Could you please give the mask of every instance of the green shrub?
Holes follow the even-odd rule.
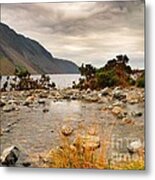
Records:
[[[97,73],[97,83],[98,87],[103,88],[107,87],[111,87],[119,84],[119,78],[114,70],[108,70],[110,71],[105,71]]]
[[[134,79],[130,78],[129,79],[129,85],[133,86],[137,83],[136,82]]]
[[[23,66],[22,66],[19,65],[15,67],[15,73],[14,74],[20,78],[27,77],[25,76],[30,75],[27,69]]]
[[[137,87],[144,88],[145,86],[145,77],[144,72],[141,77],[137,79]]]
[[[90,64],[86,64],[85,66],[83,63],[79,69],[80,72],[82,76],[85,76],[87,80],[91,79],[95,74],[96,72],[96,68],[94,67]]]
[[[144,88],[145,86],[145,82],[144,78],[140,78],[137,82],[137,87],[139,87]]]

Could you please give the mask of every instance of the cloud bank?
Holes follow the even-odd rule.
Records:
[[[21,4],[1,4],[1,21],[5,23],[18,32],[38,41],[51,52],[53,56],[73,60],[76,64],[81,65],[81,63],[91,63],[95,66],[99,67],[104,65],[108,59],[110,59],[121,53],[128,55],[132,66],[136,68],[144,68],[144,2],[139,0],[137,1],[128,1],[122,2],[118,1],[114,2],[111,1],[107,2],[85,2],[63,3],[43,3]]]

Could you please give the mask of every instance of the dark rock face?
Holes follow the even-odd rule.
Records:
[[[30,39],[18,34],[13,30],[11,29],[6,25],[2,23],[0,23],[0,54],[1,64],[3,68],[3,64],[7,65],[8,71],[3,69],[1,73],[2,75],[10,73],[10,75],[13,73],[16,65],[21,65],[25,67],[31,74],[38,74],[43,73],[48,74],[53,73],[60,74],[75,73],[79,73],[78,66],[72,62],[67,60],[63,60],[56,58],[55,58],[41,45],[36,41]]]

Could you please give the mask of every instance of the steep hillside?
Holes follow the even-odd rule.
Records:
[[[0,72],[2,75],[7,74],[13,74],[14,71],[16,66],[23,66],[28,69],[28,70],[31,74],[50,73],[62,74],[69,73],[79,73],[77,65],[71,61],[59,59],[52,56],[52,54],[50,53],[40,44],[38,42],[24,36],[16,33],[15,31],[11,29],[6,25],[2,23],[0,23]]]

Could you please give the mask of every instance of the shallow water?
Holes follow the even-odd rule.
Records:
[[[138,138],[143,139],[144,137],[144,126],[123,126],[117,125],[113,127],[112,123],[118,121],[115,116],[108,112],[100,110],[103,108],[103,104],[97,103],[88,103],[80,101],[68,101],[64,100],[55,102],[52,100],[47,99],[45,105],[35,104],[31,107],[20,106],[20,110],[7,113],[1,111],[1,128],[10,130],[8,132],[4,132],[1,138],[1,148],[2,150],[8,147],[8,146],[15,145],[21,149],[21,151],[26,153],[33,157],[33,155],[38,156],[39,153],[48,152],[51,148],[55,147],[60,144],[61,140],[60,132],[62,125],[66,124],[70,124],[74,128],[74,132],[71,138],[74,138],[75,134],[84,134],[86,129],[92,126],[96,126],[97,130],[99,134],[102,138],[106,137],[110,135],[114,135],[116,143],[118,143],[116,139],[129,137],[134,139]],[[127,107],[131,111],[132,109],[144,112],[143,111],[143,105],[128,105]],[[140,118],[136,122],[143,123],[144,116]],[[43,111],[44,108],[48,108],[50,112],[44,113]]]
[[[83,103],[79,101],[69,101],[71,102],[66,101],[58,102],[48,101],[45,106],[41,105],[34,106],[33,108],[25,107],[21,107],[20,111],[15,111],[8,113],[3,113],[2,116],[3,116],[1,124],[2,128],[5,129],[11,124],[14,124],[10,128],[10,132],[3,135],[1,139],[2,149],[3,149],[10,145],[15,144],[25,150],[29,153],[38,153],[43,151],[48,150],[55,146],[59,144],[59,136],[60,128],[63,124],[68,123],[75,127],[75,131],[78,127],[78,124],[82,123],[88,126],[93,123],[104,122],[108,117],[109,121],[111,116],[104,114],[98,113],[98,109],[102,106],[101,105],[97,105],[93,103]],[[46,106],[50,111],[44,114],[42,111]]]

